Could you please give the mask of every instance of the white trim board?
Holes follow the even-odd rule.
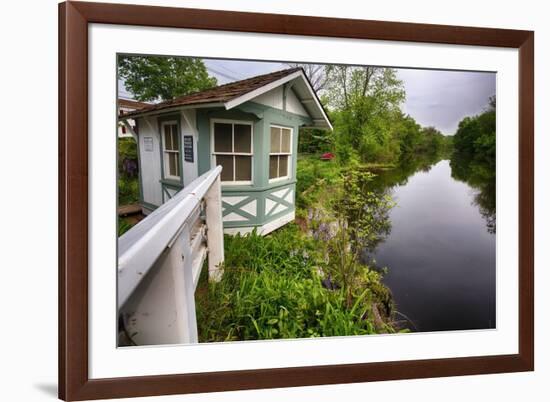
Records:
[[[295,219],[295,211],[292,211],[262,226],[250,226],[242,227],[224,228],[224,234],[235,235],[240,233],[242,235],[250,233],[256,228],[257,230],[257,234],[266,235],[281,227]]]

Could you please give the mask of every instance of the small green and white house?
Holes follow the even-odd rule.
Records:
[[[138,143],[140,186],[140,202],[144,213],[148,214],[194,180],[217,165],[221,165],[222,203],[224,232],[232,234],[251,232],[255,227],[260,234],[266,234],[295,219],[295,194],[298,136],[301,128],[333,129],[331,124],[312,86],[301,68],[292,68],[235,82],[146,107],[120,116],[122,123],[131,117],[137,124],[132,132]]]

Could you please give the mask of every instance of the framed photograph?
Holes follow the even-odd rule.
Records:
[[[533,260],[534,32],[526,31],[129,5],[69,2],[59,4],[59,398],[66,400],[112,398],[527,371],[534,370]]]

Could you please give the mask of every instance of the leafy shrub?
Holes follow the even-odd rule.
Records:
[[[118,138],[118,165],[119,175],[122,177],[133,177],[137,176],[138,162],[137,148],[137,144],[134,138]]]
[[[334,160],[320,160],[318,155],[302,156],[298,161],[297,166],[296,201],[296,205],[298,209],[302,209],[312,205],[317,200],[319,193],[329,186],[339,181],[341,168]]]
[[[118,178],[118,205],[126,205],[136,203],[139,201],[139,181],[137,177],[131,178],[123,177]]]
[[[328,290],[322,286],[321,268],[325,263],[318,243],[311,237],[304,236],[296,225],[289,225],[263,238],[255,233],[243,236],[226,236],[224,274],[220,283],[208,283],[204,274],[201,279],[196,295],[199,338],[201,342],[265,339],[294,338],[369,334],[382,331],[392,331],[391,327],[376,322],[374,309],[383,303],[380,297],[380,276],[377,272],[369,271],[367,286],[353,295],[352,304],[348,307],[345,294],[339,290]]]
[[[133,225],[125,219],[123,218],[119,218],[118,221],[118,235],[119,237],[129,230]]]
[[[118,201],[119,205],[125,205],[135,203],[137,203],[139,199],[139,184],[137,168],[137,146],[136,141],[132,138],[118,138],[118,168],[119,172],[118,187]]]

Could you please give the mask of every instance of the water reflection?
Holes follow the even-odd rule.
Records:
[[[437,156],[412,159],[405,161],[395,169],[377,171],[378,176],[373,184],[377,191],[390,193],[397,204],[390,212],[391,231],[372,252],[365,252],[367,258],[375,261],[377,266],[389,268],[384,280],[392,291],[398,310],[412,320],[417,330],[424,331],[495,328],[495,307],[496,249],[494,233],[496,229],[494,169],[490,165],[454,156],[449,160],[440,160]]]
[[[374,189],[378,191],[387,191],[396,186],[403,186],[407,184],[409,177],[418,172],[429,172],[433,165],[440,161],[443,158],[438,154],[429,155],[413,156],[402,158],[399,163],[395,168],[387,169],[371,169],[371,171],[377,175],[373,182]]]
[[[496,234],[496,176],[495,161],[488,159],[476,159],[456,153],[451,158],[450,165],[452,170],[451,174],[453,178],[466,183],[477,191],[477,193],[474,198],[474,202],[479,208],[480,213],[486,221],[486,226],[489,233]]]

